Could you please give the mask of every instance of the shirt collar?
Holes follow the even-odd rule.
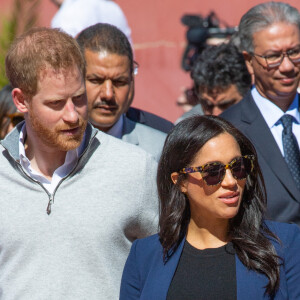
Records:
[[[122,137],[123,131],[123,127],[124,119],[123,121],[124,115],[122,115],[119,119],[107,132],[107,134],[108,134],[115,137],[121,139]]]
[[[69,170],[74,163],[77,162],[79,156],[80,156],[84,149],[86,134],[84,134],[83,140],[78,148],[71,150],[67,152],[64,164],[58,168],[55,172],[59,172],[62,177],[66,175],[65,172],[69,171]],[[29,168],[31,172],[37,174],[35,175],[39,175],[35,171],[31,169],[30,162],[26,155],[24,145],[27,133],[26,127],[26,123],[24,123],[20,132],[19,139],[19,158],[22,165],[28,172]],[[42,178],[45,178],[41,175],[40,179],[44,181]]]
[[[299,107],[299,97],[297,92],[293,101],[286,112],[283,112],[279,107],[269,100],[261,95],[258,91],[254,85],[254,87],[251,92],[254,100],[265,120],[269,128],[271,128],[276,125],[277,125],[280,119],[284,114],[288,114],[294,117],[294,119],[298,122],[296,123],[300,123],[300,115],[298,107]]]

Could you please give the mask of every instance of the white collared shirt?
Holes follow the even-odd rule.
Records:
[[[108,134],[117,138],[122,139],[123,130],[123,126],[124,120],[123,121],[124,115],[121,115],[121,116],[117,122],[107,131],[107,135]]]
[[[277,143],[282,154],[284,156],[282,141],[282,135],[283,127],[282,123],[280,119],[284,114],[288,114],[294,117],[293,122],[292,130],[298,142],[300,147],[300,114],[298,109],[299,105],[299,97],[297,93],[292,103],[286,112],[283,112],[279,107],[269,100],[260,95],[255,86],[251,92],[254,100],[259,109],[269,128],[276,142]]]
[[[26,155],[24,146],[25,138],[27,134],[25,122],[20,132],[19,141],[19,153],[20,163],[24,170],[29,176],[35,180],[39,181],[50,194],[52,194],[60,181],[63,177],[67,176],[70,172],[75,166],[77,162],[79,155],[82,153],[84,144],[85,134],[82,143],[77,149],[71,150],[67,152],[64,164],[56,169],[53,174],[51,182],[44,176],[40,173],[32,168],[29,160]]]

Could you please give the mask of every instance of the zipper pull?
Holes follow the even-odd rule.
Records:
[[[47,210],[46,210],[48,215],[50,215],[51,211],[51,206],[53,202],[53,197],[51,194],[49,197],[48,207],[47,205]]]

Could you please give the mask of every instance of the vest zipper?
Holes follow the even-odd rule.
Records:
[[[48,196],[49,199],[46,211],[48,215],[51,213],[51,206],[54,202],[54,194],[57,188],[55,190],[53,194],[50,194],[46,188],[38,181],[29,176],[23,169],[19,161],[16,161],[16,164],[17,162],[19,168],[24,175],[32,181],[36,183],[41,186],[44,191],[45,191]]]
[[[49,200],[47,208],[47,211],[46,209],[48,216],[51,212],[51,206],[53,203],[53,196],[51,193],[49,196]]]
[[[5,146],[1,143],[4,149],[6,149],[11,158],[17,163],[18,167],[24,175],[32,181],[36,183],[42,187],[48,196],[49,199],[46,211],[49,216],[51,213],[51,207],[54,202],[54,196],[58,188],[63,181],[72,175],[72,174],[78,165],[82,158],[89,148],[97,133],[96,131],[91,137],[89,141],[87,146],[79,157],[77,162],[70,173],[65,177],[60,180],[52,194],[50,194],[46,188],[38,181],[29,176],[23,169],[21,164],[17,158],[17,160],[13,157]]]

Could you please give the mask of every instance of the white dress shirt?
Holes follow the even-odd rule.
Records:
[[[114,25],[118,28],[126,35],[131,43],[131,30],[129,26],[126,18],[123,12],[119,6],[115,2],[108,0],[64,0],[63,3],[53,18],[51,22],[51,28],[61,28],[66,32],[74,37],[83,30],[88,27],[97,23],[106,23]]]
[[[27,132],[26,131],[26,125],[24,124],[20,133],[19,144],[19,156],[21,165],[26,173],[35,180],[39,181],[50,194],[52,194],[61,179],[70,173],[70,172],[75,166],[77,162],[79,156],[83,150],[85,135],[83,140],[78,148],[67,152],[64,164],[56,169],[53,174],[51,182],[44,176],[40,173],[32,168],[29,160],[26,155],[24,145],[25,140]]]
[[[294,117],[293,120],[292,130],[298,142],[298,145],[300,145],[300,115],[298,107],[299,107],[299,97],[297,93],[292,103],[286,112],[283,112],[279,107],[269,100],[260,95],[255,86],[251,91],[254,100],[259,109],[269,128],[276,142],[277,143],[282,154],[284,156],[282,141],[282,135],[283,127],[282,123],[280,119],[284,114],[288,114]]]

